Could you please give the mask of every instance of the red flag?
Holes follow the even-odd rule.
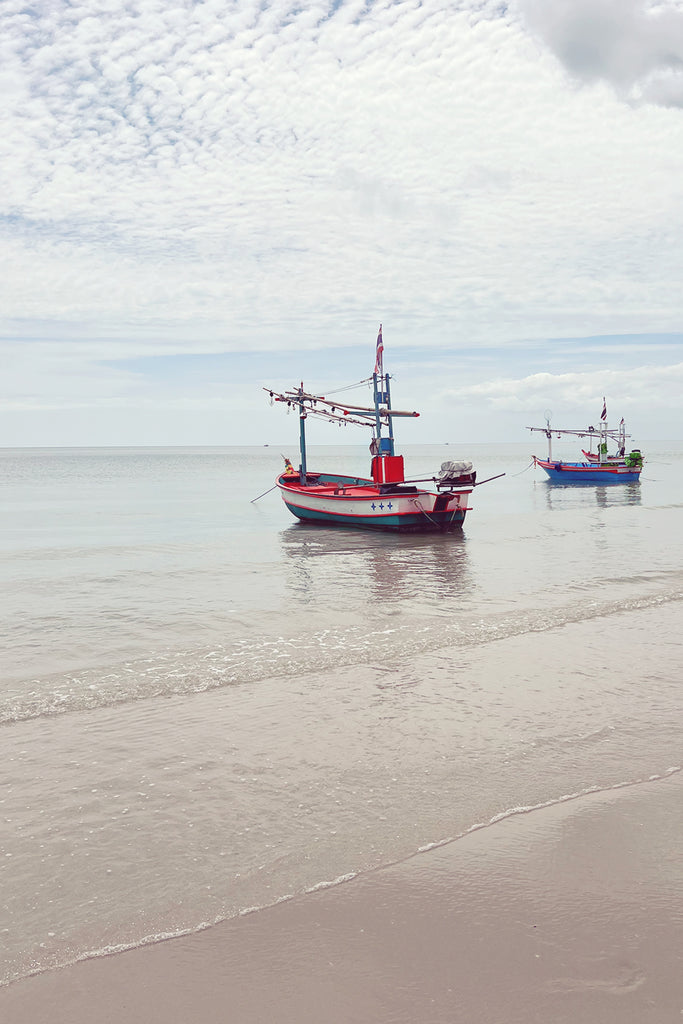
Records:
[[[383,370],[383,350],[382,327],[380,323],[379,332],[377,337],[376,350],[376,358],[374,370],[374,374],[382,374]]]
[[[603,409],[600,417],[603,421],[607,419],[607,411],[605,398],[603,396]]]

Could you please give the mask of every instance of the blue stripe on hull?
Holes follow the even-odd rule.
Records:
[[[607,485],[637,482],[641,472],[615,473],[588,470],[584,471],[574,471],[558,470],[542,466],[551,481],[569,485],[586,483]]]
[[[429,514],[429,518],[423,514],[410,514],[376,517],[369,517],[358,515],[350,516],[308,509],[302,509],[285,501],[285,505],[292,514],[304,522],[317,524],[397,532],[441,532],[448,530],[461,529],[466,513],[460,510],[448,513]]]

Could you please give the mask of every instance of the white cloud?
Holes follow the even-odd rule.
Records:
[[[444,0],[311,3],[215,0],[170,8],[161,0],[20,3],[6,0],[0,9],[0,240],[0,336],[33,349],[24,366],[58,372],[31,339],[79,347],[97,377],[100,357],[80,346],[96,343],[109,360],[137,353],[300,350],[362,343],[384,319],[394,348],[416,344],[449,351],[485,346],[514,346],[521,338],[671,332],[681,329],[683,113],[676,108],[678,33],[683,3],[661,4],[649,13],[635,0],[624,0],[618,25],[615,4],[524,0],[522,11],[491,0]],[[553,58],[553,52],[587,87],[574,89]],[[648,94],[656,103],[621,103]]]
[[[520,379],[497,379],[447,391],[446,399],[485,401],[493,412],[522,413],[538,417],[541,410],[551,407],[560,416],[569,418],[569,422],[558,424],[570,427],[577,418],[579,428],[585,420],[599,419],[604,396],[612,416],[636,415],[643,424],[654,408],[661,415],[664,410],[674,415],[680,404],[680,396],[683,389],[683,363],[659,366],[643,365],[625,369],[604,369],[599,374],[584,372],[562,373],[536,373]],[[554,424],[558,419],[557,414],[553,419]]]
[[[520,0],[520,5],[529,22],[572,74],[587,82],[603,80],[611,84],[623,97],[670,106],[683,107],[683,4],[678,0],[659,2],[655,0]]]

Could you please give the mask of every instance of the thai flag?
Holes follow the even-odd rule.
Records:
[[[600,419],[604,421],[607,419],[607,414],[606,401],[604,397],[603,398],[603,407]]]
[[[374,370],[374,374],[382,374],[383,370],[383,349],[382,326],[380,323],[379,332],[377,337],[376,350],[376,358]]]

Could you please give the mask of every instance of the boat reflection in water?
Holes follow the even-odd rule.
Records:
[[[339,530],[328,526],[293,525],[281,533],[283,554],[292,562],[287,577],[287,587],[295,600],[308,605],[324,604],[328,607],[338,602],[342,613],[345,606],[356,607],[371,599],[385,606],[410,601],[414,610],[416,602],[427,607],[439,606],[444,599],[466,593],[472,586],[466,540],[463,535],[415,534],[398,538],[394,535]]]
[[[615,489],[611,487],[599,486],[595,488],[596,498],[596,503],[601,507],[606,508],[624,506],[631,506],[640,505],[642,500],[640,482],[633,482],[622,485],[622,487]]]
[[[542,489],[548,508],[552,510],[585,508],[595,505],[605,509],[641,505],[642,501],[641,487],[639,482],[624,483],[619,487],[592,484],[578,485],[574,483],[562,486],[548,480],[535,482],[535,486]]]

